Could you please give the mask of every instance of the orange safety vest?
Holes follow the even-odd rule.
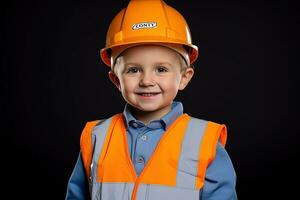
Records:
[[[215,157],[216,151],[216,146],[219,140],[223,146],[225,146],[227,133],[226,126],[209,121],[194,118],[184,114],[176,119],[163,135],[151,157],[146,164],[139,177],[137,176],[128,150],[127,143],[126,129],[124,123],[123,115],[121,113],[105,120],[88,122],[83,130],[80,141],[81,150],[84,167],[89,181],[91,198],[105,200],[138,200],[142,199],[155,200],[169,198],[173,200],[177,200],[187,199],[191,200],[195,199],[199,200],[205,177],[206,169]]]

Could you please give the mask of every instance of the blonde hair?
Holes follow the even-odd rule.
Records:
[[[182,54],[172,48],[168,48],[174,51],[179,60],[181,72],[182,72],[189,68],[194,68],[192,64],[188,63],[190,62],[186,60]],[[125,50],[118,54],[118,55],[114,60],[113,65],[111,67],[111,71],[113,71],[115,73],[116,64],[117,66],[119,62],[119,58],[122,57],[123,53],[128,49],[125,49]],[[169,47],[165,46],[163,47],[167,47],[167,48]]]

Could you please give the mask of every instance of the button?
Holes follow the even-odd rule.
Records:
[[[137,128],[138,126],[139,125],[135,122],[132,123],[133,127]]]
[[[140,138],[144,141],[148,140],[147,139],[147,136],[145,135],[144,135]]]
[[[142,156],[138,156],[137,161],[138,164],[140,164],[144,163],[144,158]]]

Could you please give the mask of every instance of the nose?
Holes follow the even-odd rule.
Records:
[[[144,87],[149,86],[153,86],[155,85],[155,81],[153,76],[152,74],[148,72],[144,72],[141,77],[139,85]]]

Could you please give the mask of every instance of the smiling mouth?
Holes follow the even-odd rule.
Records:
[[[145,97],[149,97],[154,96],[160,94],[159,92],[155,92],[151,93],[136,93],[139,95]]]

